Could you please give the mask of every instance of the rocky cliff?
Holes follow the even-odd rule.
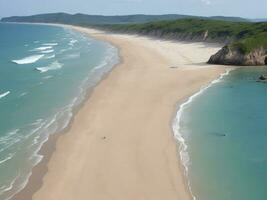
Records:
[[[230,46],[225,46],[215,54],[211,56],[208,62],[208,63],[213,64],[232,65],[248,66],[261,65],[267,65],[267,53],[265,49],[263,48],[258,48],[248,53],[243,52],[238,49],[229,47]]]

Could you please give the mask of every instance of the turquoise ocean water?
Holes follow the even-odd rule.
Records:
[[[182,144],[180,150],[192,193],[197,200],[267,200],[267,84],[263,83],[257,82],[258,77],[263,74],[267,74],[267,68],[261,67],[253,67],[251,68],[243,68],[237,69],[222,77],[211,85],[189,99],[189,101],[182,105],[173,124],[176,137]]]
[[[63,28],[59,27],[36,25],[8,24],[0,24],[0,200],[8,199],[15,193],[24,187],[31,172],[32,167],[38,163],[42,158],[38,152],[43,143],[47,140],[49,135],[62,130],[68,125],[73,114],[73,109],[80,104],[86,96],[86,92],[100,80],[102,76],[110,70],[119,60],[117,49],[106,43],[89,38],[79,33]]]

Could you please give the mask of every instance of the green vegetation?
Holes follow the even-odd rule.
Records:
[[[254,50],[255,49],[260,48],[264,48],[266,52],[267,50],[267,31],[253,35],[250,35],[234,42],[231,45],[231,47],[239,49],[243,54],[247,54]],[[267,23],[265,23],[266,24],[267,26]]]
[[[142,24],[126,24],[108,25],[102,26],[102,28],[111,30],[116,31],[137,33],[146,35],[150,35],[159,36],[165,38],[189,39],[201,41],[205,40],[206,41],[220,42],[229,43],[230,48],[237,49],[241,52],[245,54],[250,52],[254,49],[262,47],[267,50],[267,22],[254,23],[248,22],[231,22],[214,20],[194,19],[183,19],[179,20],[154,22]]]
[[[118,24],[145,23],[154,21],[167,20],[174,20],[188,18],[195,18],[210,19],[228,21],[237,21],[241,22],[248,21],[247,19],[236,17],[223,17],[219,16],[209,17],[201,17],[185,15],[172,14],[160,15],[141,15],[143,14],[136,15],[114,16],[91,15],[81,14],[75,14],[73,15],[65,13],[51,13],[49,14],[42,14],[30,16],[16,16],[4,18],[0,21],[5,22],[32,22],[55,23],[59,23],[77,25],[84,26],[104,24]]]

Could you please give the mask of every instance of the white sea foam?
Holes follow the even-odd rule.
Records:
[[[114,52],[115,48],[111,46],[110,46],[107,51],[107,54],[101,63],[93,68],[93,70],[97,70],[102,68],[108,65],[109,65],[110,62],[112,62],[112,59],[113,61],[115,54],[114,55],[115,50]]]
[[[19,131],[19,129],[14,129],[16,130],[13,130],[9,132],[4,136],[3,135],[0,139],[0,144],[2,148],[1,147],[0,152],[3,152],[4,151],[15,144],[19,142],[22,138],[22,136],[17,134]]]
[[[49,65],[45,67],[37,67],[36,69],[42,73],[46,72],[50,70],[56,70],[62,68],[63,64],[62,64],[57,61],[54,62]]]
[[[62,49],[61,48],[60,53],[63,53],[67,51],[72,50],[72,47],[68,47],[70,48]]]
[[[31,124],[32,125],[37,126],[35,125],[39,125],[45,120],[41,119],[37,119],[36,121]]]
[[[98,65],[95,67],[93,68],[96,69],[100,69],[107,65],[108,64],[105,60],[103,61]]]
[[[8,186],[4,186],[2,189],[1,187],[2,191],[1,189],[0,194],[4,194],[2,193],[9,191],[13,188],[13,186],[18,178],[19,176],[18,174],[11,182]]]
[[[79,41],[72,39],[69,43],[70,46],[72,46]]]
[[[45,43],[42,45],[47,46],[57,46],[59,44],[57,43]]]
[[[35,49],[31,51],[42,51],[46,50],[51,49],[54,47],[52,46],[43,46],[41,47],[35,48]]]
[[[27,92],[24,92],[20,94],[19,97],[22,97],[28,94]]]
[[[46,50],[39,52],[42,53],[46,54],[49,53],[53,53],[55,51],[52,49],[48,49],[50,50]]]
[[[17,60],[13,60],[11,61],[17,64],[29,64],[34,63],[36,62],[44,56],[44,54],[40,54],[38,55],[34,55],[30,56]]]
[[[6,91],[8,92],[5,92],[1,94],[0,95],[0,99],[5,97],[6,96],[10,94],[10,91]]]
[[[41,120],[43,119],[38,119],[38,121],[37,119],[34,123],[30,124],[36,127],[28,133],[29,134],[25,136],[26,140],[28,138],[37,132],[42,129],[46,122],[47,121]]]
[[[11,139],[14,135],[18,133],[19,129],[14,129],[16,130],[13,130],[9,132],[4,136],[3,135],[0,139],[0,142],[6,141]]]
[[[4,163],[9,160],[12,159],[15,154],[16,153],[12,153],[8,154],[8,157],[7,157],[2,160],[0,160],[0,166],[3,162]]]
[[[190,104],[195,98],[202,94],[202,93],[213,85],[222,81],[223,77],[229,74],[231,70],[232,69],[227,69],[225,73],[221,74],[219,78],[213,81],[207,86],[202,88],[196,93],[190,97],[189,98],[187,101],[180,105],[179,109],[175,118],[174,119],[172,126],[175,138],[177,139],[180,145],[179,148],[180,158],[184,167],[185,171],[185,176],[188,178],[188,168],[190,164],[190,157],[188,151],[187,152],[188,147],[186,143],[186,141],[181,132],[181,128],[180,124],[181,124],[182,115],[184,111]],[[189,180],[189,178],[188,181],[189,189],[191,193],[194,200],[198,199],[193,195],[193,193],[191,188],[191,184]]]

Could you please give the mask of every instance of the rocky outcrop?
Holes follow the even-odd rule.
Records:
[[[261,75],[259,78],[260,81],[266,81],[267,80],[267,76],[265,75]]]
[[[257,81],[258,82],[267,83],[267,76],[265,75],[261,75]]]
[[[247,54],[243,53],[239,50],[238,49],[230,48],[229,46],[225,46],[215,54],[211,56],[208,62],[208,63],[213,64],[232,65],[248,66],[261,65],[267,65],[267,53],[265,49],[263,48],[259,48],[254,50]]]

